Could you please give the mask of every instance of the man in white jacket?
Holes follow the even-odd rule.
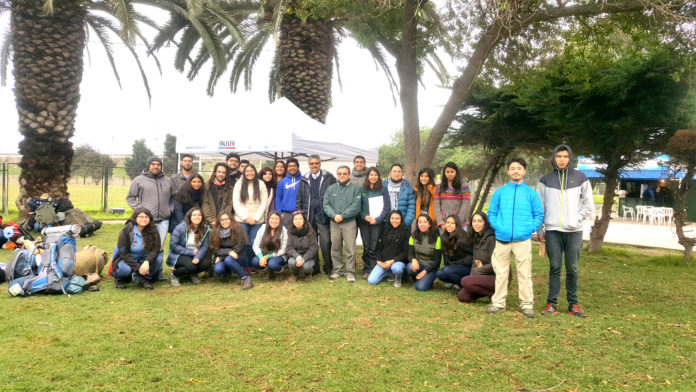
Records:
[[[543,228],[538,231],[538,239],[545,244],[550,263],[549,282],[549,293],[546,306],[541,315],[553,315],[557,314],[558,303],[557,299],[560,292],[560,277],[564,257],[566,272],[566,286],[569,314],[581,317],[587,317],[578,304],[577,292],[578,282],[578,263],[582,247],[583,221],[591,216],[594,206],[591,183],[583,173],[573,168],[573,153],[568,145],[559,145],[554,150],[552,160],[553,171],[545,175],[539,182],[537,191],[541,199],[544,209],[544,221]]]

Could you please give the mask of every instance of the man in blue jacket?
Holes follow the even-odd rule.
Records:
[[[302,177],[299,168],[299,161],[295,158],[288,158],[286,162],[287,173],[285,177],[279,181],[276,191],[276,199],[275,206],[277,211],[281,213],[282,221],[283,226],[288,227],[292,224],[292,214],[296,208],[297,195],[299,187],[302,181]]]
[[[510,182],[494,192],[489,205],[488,216],[496,235],[496,245],[492,258],[492,265],[496,276],[495,289],[491,304],[486,313],[492,314],[504,311],[506,307],[506,300],[509,280],[510,254],[514,253],[517,270],[521,309],[524,316],[530,318],[534,318],[533,303],[531,234],[537,231],[543,221],[544,213],[542,204],[538,194],[522,181],[526,172],[526,161],[521,158],[513,158],[508,163],[508,174],[510,178]]]

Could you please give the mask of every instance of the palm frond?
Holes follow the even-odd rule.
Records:
[[[429,52],[425,58],[426,63],[427,63],[436,75],[442,85],[448,85],[450,80],[450,76],[444,64],[440,58],[434,50]]]
[[[190,57],[192,51],[200,38],[196,30],[192,26],[188,25],[184,30],[182,35],[178,43],[178,48],[175,55],[175,59],[174,63],[175,69],[180,72],[184,71],[186,62]]]
[[[203,12],[204,8],[206,4],[206,0],[186,0],[186,6],[190,15],[193,17],[199,17]]]
[[[170,19],[163,25],[159,27],[158,31],[155,37],[152,41],[152,47],[151,52],[156,51],[160,49],[170,42],[174,42],[176,36],[187,24],[186,19],[178,15],[171,15]]]
[[[42,10],[45,15],[51,15],[54,13],[53,0],[44,0],[44,4],[43,5]]]
[[[275,100],[278,95],[278,88],[280,83],[279,76],[280,78],[279,69],[279,65],[280,57],[279,52],[277,49],[274,53],[274,57],[272,62],[270,71],[269,76],[269,84],[268,93],[269,101],[271,102],[275,101]]]
[[[336,71],[337,81],[339,86],[339,90],[342,91],[342,83],[340,71],[340,65],[338,53],[337,51],[334,51],[334,57],[333,55],[334,64]]]
[[[134,44],[138,29],[136,22],[136,12],[133,7],[133,2],[126,0],[109,0],[109,4],[112,10],[111,14],[118,20],[121,25],[121,39],[128,44]]]
[[[0,39],[0,86],[6,86],[8,65],[9,64],[11,49],[11,38],[10,33],[8,28],[2,35]]]
[[[89,15],[86,19],[87,24],[95,33],[105,50],[106,55],[118,84],[120,89],[122,86],[120,78],[113,55],[112,43],[108,36],[108,30],[112,30],[105,26],[112,23],[109,20],[100,16],[94,15]]]
[[[253,69],[252,69],[258,56],[268,40],[270,36],[270,30],[261,28],[249,39],[248,39],[244,47],[236,57],[232,67],[230,78],[230,87],[233,93],[237,91],[239,80],[243,74],[245,78],[245,89],[248,90],[251,88],[251,78]]]
[[[384,72],[386,77],[389,84],[390,90],[394,104],[396,105],[397,101],[397,95],[399,91],[398,84],[395,79],[392,73],[391,69],[384,56],[383,50],[376,44],[366,45],[365,47],[370,53],[375,64],[381,68]]]
[[[131,44],[123,39],[123,32],[109,20],[105,20],[109,23],[101,23],[104,27],[112,32],[121,39],[125,46],[131,53],[138,67],[148,98],[148,102],[151,104],[152,97],[150,88],[148,80],[141,61],[134,47],[135,45]],[[91,15],[92,18],[96,15]]]

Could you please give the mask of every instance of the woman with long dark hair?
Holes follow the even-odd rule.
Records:
[[[234,219],[241,224],[248,238],[250,243],[253,243],[257,232],[264,220],[264,215],[267,203],[268,194],[265,184],[261,180],[257,178],[257,171],[254,165],[248,164],[245,168],[241,181],[238,180],[234,187],[233,196]]]
[[[188,211],[184,219],[174,230],[170,239],[170,251],[167,258],[167,263],[172,269],[170,276],[170,282],[172,286],[177,287],[181,285],[179,279],[184,278],[190,278],[193,284],[197,284],[201,283],[198,273],[209,270],[211,263],[210,257],[205,257],[209,247],[209,226],[205,223],[202,210],[198,207],[194,207]]]
[[[276,184],[280,182],[280,180],[281,180],[286,177],[287,173],[287,167],[285,162],[281,160],[277,161],[276,161],[273,167],[273,171],[275,178]]]
[[[368,283],[375,285],[381,282],[384,277],[391,274],[394,278],[394,287],[401,287],[401,280],[406,267],[410,234],[409,228],[404,223],[402,213],[398,210],[393,210],[389,215],[388,221],[381,233],[375,251],[375,255],[377,259],[375,266],[368,278]]]
[[[258,178],[263,182],[266,188],[267,196],[267,200],[265,209],[264,214],[264,218],[266,218],[269,211],[275,211],[275,193],[277,185],[277,181],[274,173],[272,167],[265,167],[260,170],[258,174]]]
[[[194,207],[202,207],[204,190],[204,178],[198,173],[193,173],[188,180],[186,180],[174,197],[174,213],[170,221],[170,233],[173,232],[174,228],[182,221],[189,210]]]
[[[473,267],[470,275],[461,279],[461,289],[458,293],[458,299],[462,302],[473,302],[482,297],[491,297],[495,291],[495,274],[491,262],[492,255],[496,244],[495,231],[491,226],[486,213],[479,211],[472,216],[469,232],[473,242]],[[512,272],[510,269],[510,278]]]
[[[459,216],[461,222],[466,224],[470,211],[471,191],[467,183],[462,180],[458,166],[452,162],[447,162],[443,168],[441,184],[436,190],[434,196],[434,209],[435,219],[438,226],[443,226],[447,217],[454,214]]]
[[[242,284],[242,290],[246,290],[252,288],[253,284],[250,277],[243,267],[248,266],[248,255],[246,251],[246,247],[248,240],[246,235],[240,223],[234,221],[229,213],[224,212],[218,216],[217,223],[212,231],[210,239],[210,247],[214,254],[214,272],[218,275],[225,281],[229,281],[229,277],[231,273],[235,273],[240,276]]]
[[[416,196],[416,215],[425,214],[430,216],[433,221],[437,221],[434,212],[434,195],[436,190],[436,186],[434,182],[435,177],[432,169],[428,168],[424,168],[419,171],[417,185],[413,188]]]
[[[376,167],[369,167],[366,172],[362,191],[360,219],[358,223],[363,246],[363,278],[367,280],[376,263],[377,259],[375,252],[384,224],[383,223],[391,209],[389,194],[386,187],[383,184],[379,172]],[[382,207],[379,209],[380,202]]]
[[[272,280],[275,272],[280,272],[286,263],[285,256],[288,240],[288,236],[286,228],[281,225],[281,214],[275,210],[269,213],[266,223],[262,225],[258,232],[255,240],[253,244],[253,250],[255,255],[251,263],[253,267],[260,270],[267,269],[269,272],[269,280]]]
[[[149,290],[153,290],[153,285],[162,267],[162,260],[158,258],[160,250],[160,237],[155,225],[153,217],[149,210],[142,208],[137,208],[126,222],[124,228],[120,231],[117,244],[117,252],[113,262],[115,267],[112,274],[115,279],[115,288],[124,290],[132,277],[137,285]]]
[[[426,291],[432,289],[442,258],[442,249],[440,236],[438,234],[438,228],[427,214],[420,214],[417,219],[417,226],[409,240],[408,257],[410,261],[406,267],[407,274],[416,280],[414,288],[419,291]]]
[[[288,280],[289,283],[294,283],[299,277],[303,277],[307,281],[312,281],[312,274],[318,253],[318,248],[317,237],[311,226],[307,221],[303,211],[295,211],[292,215],[292,224],[289,231],[287,248],[288,262],[290,273]]]
[[[445,222],[444,229],[441,235],[442,241],[443,254],[446,262],[444,267],[437,272],[437,278],[445,283],[450,285],[458,290],[461,279],[465,276],[469,275],[471,271],[472,261],[473,245],[469,235],[464,230],[458,215],[452,214],[446,218]]]

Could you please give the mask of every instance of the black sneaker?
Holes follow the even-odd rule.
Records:
[[[142,284],[143,289],[149,290],[153,290],[154,288],[153,284],[151,280],[145,279]]]
[[[126,289],[127,285],[127,283],[121,280],[116,280],[114,286],[117,289]]]

